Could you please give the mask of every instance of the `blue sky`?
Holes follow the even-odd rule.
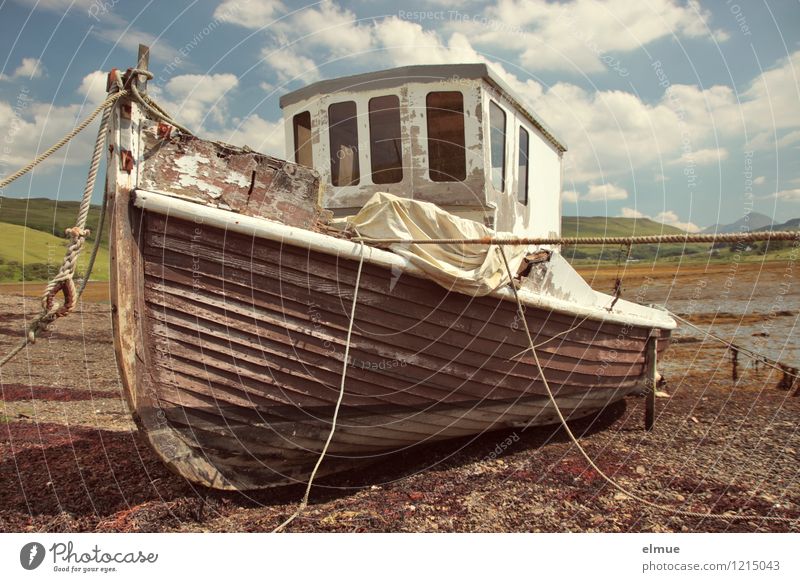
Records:
[[[106,70],[133,65],[139,41],[152,45],[153,94],[181,121],[203,135],[283,156],[283,131],[278,101],[281,94],[315,80],[409,64],[486,61],[492,64],[569,146],[564,165],[564,214],[648,217],[689,229],[734,221],[751,209],[774,217],[778,222],[800,215],[800,4],[797,0],[688,2],[680,0],[630,0],[545,2],[538,0],[395,2],[358,0],[316,3],[239,0],[185,2],[110,0],[0,0],[0,175],[6,175],[59,138],[104,97]],[[77,199],[82,189],[93,132],[92,127],[64,152],[3,192],[6,196]]]

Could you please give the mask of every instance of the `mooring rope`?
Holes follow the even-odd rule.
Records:
[[[631,491],[616,481],[599,468],[577,439],[568,424],[558,404],[550,387],[539,359],[525,316],[522,303],[518,295],[513,276],[503,248],[499,245],[500,253],[504,262],[516,303],[518,313],[523,323],[523,327],[527,337],[536,367],[544,385],[549,400],[555,410],[561,424],[570,440],[591,467],[610,485],[628,497],[649,507],[681,516],[696,518],[726,520],[730,521],[757,520],[786,523],[795,523],[800,522],[800,518],[791,518],[775,516],[743,515],[730,515],[707,512],[698,512],[683,510],[653,502],[642,497]]]
[[[109,116],[113,105],[119,97],[118,93],[113,100],[110,95],[103,103],[103,114],[95,143],[89,170],[75,225],[65,230],[70,240],[65,256],[58,273],[49,281],[42,297],[42,311],[30,324],[23,340],[0,360],[0,369],[30,343],[34,343],[38,334],[56,319],[67,316],[74,309],[91,275],[97,253],[99,249],[104,221],[103,211],[100,217],[99,226],[89,263],[80,288],[76,289],[74,281],[75,268],[86,238],[91,233],[86,228],[92,193],[93,193],[105,139]],[[8,183],[18,178],[37,165],[80,132],[88,123],[84,122],[30,164],[17,172],[8,179]],[[65,299],[60,305],[56,305],[55,298],[60,291]],[[87,120],[92,120],[100,110],[98,107]],[[106,201],[104,196],[103,209],[105,209]]]
[[[694,234],[690,233],[680,234],[619,237],[544,237],[498,238],[490,236],[479,238],[442,238],[418,239],[353,237],[352,241],[376,244],[464,244],[509,246],[532,245],[620,245],[690,243],[737,242],[750,242],[774,240],[779,241],[800,240],[800,231],[764,231],[762,232],[751,232],[704,234]]]
[[[307,506],[313,482],[317,472],[326,454],[336,429],[339,412],[345,392],[345,383],[349,361],[349,354],[356,307],[364,259],[364,243],[360,247],[360,255],[354,290],[354,293],[346,339],[342,372],[339,393],[331,423],[331,430],[309,478],[304,495],[295,512],[281,524],[272,530],[272,534],[280,532],[300,515]]]
[[[49,281],[42,297],[42,312],[34,318],[28,328],[24,339],[0,360],[0,369],[30,343],[34,343],[38,334],[56,319],[64,317],[73,311],[91,276],[101,241],[107,205],[107,196],[103,196],[97,235],[81,286],[76,289],[74,275],[78,259],[90,231],[85,228],[91,206],[91,199],[104,146],[109,117],[115,103],[124,96],[130,96],[155,117],[175,127],[183,133],[193,135],[189,130],[175,121],[168,113],[149,97],[140,93],[133,79],[133,75],[142,75],[149,79],[153,78],[153,73],[142,69],[129,69],[128,90],[124,86],[120,71],[116,70],[113,80],[115,88],[95,110],[61,139],[27,165],[0,181],[0,190],[29,172],[78,135],[102,112],[102,117],[92,156],[86,183],[74,226],[65,230],[70,240],[64,259],[55,277]],[[60,291],[65,299],[60,305],[55,305],[55,298]]]
[[[38,156],[30,163],[4,179],[0,180],[0,189],[2,189],[27,173],[48,158],[76,136],[84,129],[101,113],[105,111],[119,99],[127,94],[124,90],[110,95],[82,122],[47,150]]]
[[[194,135],[191,131],[177,122],[161,107],[157,103],[147,96],[142,96],[139,92],[135,82],[131,82],[129,85],[131,96],[154,117],[162,120],[175,127],[182,132],[190,136]],[[153,73],[144,69],[134,69],[129,70],[131,74],[143,75],[150,81],[153,77]],[[119,71],[116,72],[119,76]]]

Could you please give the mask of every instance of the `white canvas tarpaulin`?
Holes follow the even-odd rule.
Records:
[[[401,198],[391,194],[379,192],[373,195],[360,211],[348,220],[349,225],[362,237],[374,239],[395,238],[411,239],[466,238],[470,239],[487,237],[514,238],[510,233],[498,233],[477,222],[455,216],[430,203]],[[431,279],[447,289],[471,295],[485,295],[508,283],[508,277],[499,248],[495,245],[437,244],[403,244],[390,245],[393,252],[405,258],[424,271]],[[504,245],[505,251],[512,273],[516,273],[527,251],[526,246]]]

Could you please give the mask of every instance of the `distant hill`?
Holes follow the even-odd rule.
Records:
[[[646,218],[631,218],[596,216],[592,217],[572,216],[562,216],[562,236],[566,237],[581,236],[638,236],[683,233],[683,231],[675,227],[656,222]]]
[[[724,225],[714,225],[706,228],[701,232],[708,233],[727,233],[747,231],[772,231],[795,230],[800,229],[800,218],[793,218],[787,221],[779,223],[775,223],[769,216],[755,212],[751,212],[747,221],[744,217],[732,223]]]
[[[800,229],[800,218],[793,218],[783,223],[777,224],[772,224],[771,230],[776,231],[791,231]]]
[[[707,227],[701,232],[708,233],[727,233],[740,232],[744,230],[764,230],[769,228],[773,225],[773,221],[769,216],[756,212],[751,212],[747,217],[743,217],[733,223],[727,224],[718,224]]]
[[[675,234],[685,234],[681,229],[645,218],[598,217],[562,216],[562,237],[617,236],[639,236]],[[649,261],[687,254],[706,253],[710,247],[703,244],[653,244],[632,246],[629,257],[624,254],[624,249],[620,249],[619,245],[591,245],[565,246],[562,250],[563,255],[572,262],[589,261],[603,261],[624,262],[629,258],[634,261],[641,260]]]
[[[0,281],[32,281],[48,279],[56,274],[64,257],[67,241],[42,231],[14,224],[0,223]],[[108,280],[108,250],[102,246],[99,251],[92,277],[95,280]],[[78,261],[78,274],[83,273],[87,265],[91,247],[87,246]]]
[[[13,198],[0,196],[0,222],[23,226],[65,239],[64,229],[74,226],[79,206],[79,201],[58,201],[46,198]],[[87,227],[92,231],[98,222],[100,206],[93,204],[88,215]],[[107,241],[108,224],[103,239]],[[93,231],[89,239],[93,239],[95,234]]]

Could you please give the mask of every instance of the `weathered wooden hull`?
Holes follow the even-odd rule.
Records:
[[[117,291],[117,299],[138,307],[135,349],[139,379],[128,385],[138,415],[158,421],[143,428],[156,435],[158,451],[186,477],[212,487],[249,489],[306,480],[329,431],[339,386],[357,262],[136,209],[129,204],[121,213],[132,233],[135,284]],[[361,280],[341,415],[321,474],[328,473],[418,444],[512,426],[551,424],[557,420],[530,356],[515,357],[528,346],[512,303],[493,296],[476,298],[448,292],[434,283],[406,274],[397,279],[390,270],[365,263]],[[644,348],[651,329],[630,327],[528,308],[527,316],[546,376],[563,412],[573,417],[590,414],[641,387],[644,370]]]
[[[113,118],[107,187],[111,203],[111,282],[115,348],[123,386],[135,419],[164,463],[191,481],[212,488],[245,490],[306,481],[329,433],[343,368],[346,338],[358,266],[357,254],[332,251],[346,242],[317,232],[311,247],[296,241],[319,227],[318,180],[312,171],[264,156],[190,138],[173,138],[124,102]],[[343,400],[336,431],[318,475],[347,469],[420,444],[502,428],[555,423],[557,418],[533,360],[513,302],[507,296],[472,297],[449,291],[412,272],[396,268],[397,256],[371,250],[361,275]],[[641,388],[645,372],[645,347],[649,337],[668,338],[670,332],[641,318],[633,325],[618,316],[587,317],[576,304],[574,313],[528,304],[526,314],[546,377],[562,411],[571,418],[591,414]],[[181,199],[183,215],[139,205],[147,188],[167,200]],[[273,219],[301,227],[276,238]],[[209,212],[227,216],[225,224],[203,220]],[[272,239],[250,232],[272,224]]]

